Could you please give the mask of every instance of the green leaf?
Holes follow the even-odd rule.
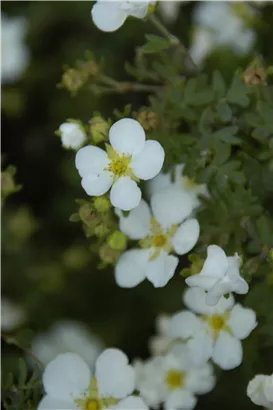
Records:
[[[225,96],[226,92],[226,85],[224,80],[223,77],[219,71],[214,71],[212,81],[212,88],[214,92],[218,99],[222,98]]]
[[[18,361],[19,368],[19,372],[18,383],[19,387],[21,387],[25,386],[27,379],[27,374],[28,372],[27,367],[25,361],[21,358],[19,358]]]
[[[238,127],[236,126],[230,126],[221,129],[217,131],[213,134],[213,138],[216,140],[220,140],[229,144],[236,145],[240,144],[241,143],[241,139],[237,137],[234,136],[234,134],[238,131]]]
[[[170,41],[164,38],[155,35],[149,34],[150,35],[145,35],[145,37],[147,41],[147,43],[142,46],[138,49],[140,52],[145,54],[156,53],[160,51],[162,51],[170,47]]]
[[[216,107],[217,112],[220,118],[223,122],[227,122],[231,120],[232,118],[232,111],[229,105],[224,101],[219,101],[219,102]]]
[[[81,219],[78,213],[75,213],[71,215],[69,219],[70,222],[77,222],[81,220]]]
[[[228,101],[237,105],[244,107],[248,106],[249,102],[249,99],[247,95],[248,91],[248,88],[240,77],[238,73],[236,73],[232,83],[228,91],[227,96],[227,101]]]
[[[272,246],[273,244],[273,233],[272,224],[270,218],[264,215],[262,215],[258,220],[256,224],[259,237],[262,243],[268,245],[268,246]]]
[[[213,165],[217,165],[217,166],[222,164],[225,163],[230,156],[231,152],[231,146],[228,144],[219,142],[217,142],[215,149],[216,149],[216,153],[212,163]]]

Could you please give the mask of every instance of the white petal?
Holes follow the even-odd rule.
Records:
[[[147,266],[148,260],[150,255],[149,251],[142,249],[133,249],[123,253],[119,259],[116,265],[115,270],[115,278],[117,283],[120,287],[127,288],[131,288],[136,286],[140,283],[146,278]]]
[[[163,189],[165,189],[171,186],[172,185],[171,180],[171,173],[162,173],[162,172],[158,174],[158,175],[147,182],[147,188],[149,197],[150,197],[155,193]]]
[[[185,306],[194,312],[202,315],[222,314],[227,310],[232,308],[234,304],[234,296],[230,294],[228,298],[222,297],[219,302],[219,303],[212,307],[207,305],[206,300],[206,292],[200,288],[195,287],[193,288],[188,288],[185,292],[183,298]]]
[[[228,260],[225,253],[219,246],[215,245],[210,245],[207,249],[207,258],[205,262],[202,271],[199,273],[205,276],[211,276],[218,279],[223,278],[228,268]]]
[[[79,409],[74,400],[69,400],[69,397],[67,401],[63,400],[60,400],[47,395],[43,397],[38,406],[37,410],[75,410]]]
[[[196,332],[200,330],[201,327],[201,323],[199,318],[193,313],[185,310],[177,313],[172,316],[170,325],[171,331],[172,336],[175,338],[179,338],[186,339],[193,336]]]
[[[244,339],[249,336],[252,331],[257,325],[256,317],[256,313],[251,309],[242,307],[240,304],[236,304],[233,308],[229,317],[228,324],[232,331],[234,336],[239,339]]]
[[[95,146],[90,145],[80,149],[77,153],[75,159],[75,164],[81,177],[85,176],[92,173],[97,174],[101,173],[109,164],[109,160],[105,151]]]
[[[147,13],[148,9],[149,2],[152,3],[152,2],[148,0],[144,1],[133,1],[135,0],[131,1],[121,2],[121,8],[127,12],[128,14],[137,18],[144,18]]]
[[[131,162],[131,166],[134,174],[139,178],[144,180],[148,180],[155,177],[160,171],[163,165],[165,154],[164,150],[160,144],[156,141],[152,140],[145,141],[144,149],[136,155],[134,155]]]
[[[123,118],[112,125],[109,132],[109,138],[110,142],[113,147],[119,154],[123,153],[127,155],[135,155],[142,151],[144,147],[145,141],[145,132],[143,128],[138,121],[128,118]]]
[[[199,223],[197,219],[189,219],[182,223],[179,227],[172,239],[172,243],[174,247],[176,254],[183,255],[187,253],[194,247],[198,240],[200,232],[200,227]]]
[[[200,274],[196,274],[194,275],[189,277],[185,279],[186,284],[189,286],[195,287],[199,287],[205,290],[208,290],[212,288],[218,281],[215,277],[202,275]]]
[[[187,342],[187,346],[189,350],[190,354],[191,360],[194,366],[198,366],[202,365],[208,361],[212,356],[213,348],[213,341],[211,337],[207,332],[206,329],[200,329],[202,330],[196,332],[193,337]]]
[[[53,398],[69,401],[72,398],[79,398],[89,386],[91,379],[91,372],[84,360],[79,355],[72,353],[65,353],[59,355],[46,366],[43,376],[43,382],[46,393]]]
[[[226,331],[222,331],[214,346],[212,358],[215,363],[220,367],[225,370],[229,370],[233,369],[237,367],[241,364],[243,355],[243,351],[242,346],[240,341],[232,336]]]
[[[211,391],[214,387],[216,382],[213,370],[213,366],[209,363],[205,363],[204,365],[196,368],[191,368],[188,373],[187,376],[187,387],[188,387],[190,391],[194,392],[196,394],[205,394]]]
[[[152,211],[156,219],[162,226],[166,227],[170,227],[174,224],[179,224],[190,215],[193,209],[193,204],[191,196],[175,187],[171,187],[164,190],[159,191],[154,194],[151,199],[151,205]]]
[[[164,409],[169,410],[191,410],[195,407],[197,402],[197,398],[188,390],[183,390],[178,389],[180,390],[175,390],[169,394],[169,395],[164,405]]]
[[[113,178],[108,171],[103,171],[98,175],[94,174],[90,174],[86,175],[82,178],[81,184],[86,193],[91,196],[100,196],[107,192],[110,188],[112,184],[113,180]]]
[[[270,407],[272,410],[273,406],[273,373],[271,376],[267,376],[264,383],[264,393],[266,398],[270,403]]]
[[[97,1],[93,7],[91,11],[92,18],[95,25],[101,30],[107,32],[112,32],[116,30],[122,26],[128,14],[116,6],[118,2],[104,1]]]
[[[141,200],[139,205],[131,211],[127,217],[124,217],[121,212],[119,226],[121,231],[127,235],[131,239],[138,240],[144,238],[149,235],[151,216],[150,208],[147,203],[143,200]]]
[[[144,402],[141,397],[133,396],[129,396],[124,399],[121,400],[118,404],[114,406],[115,409],[134,410],[148,410],[148,407]]]
[[[253,402],[254,404],[265,407],[265,408],[269,408],[270,403],[268,401],[265,395],[264,389],[266,380],[269,376],[262,375],[258,375],[254,377],[254,379],[250,381],[247,387],[247,394]],[[271,381],[271,391],[272,389],[272,379]]]
[[[148,261],[147,268],[147,277],[153,284],[156,288],[160,287],[164,287],[173,276],[179,261],[178,258],[172,255],[169,255],[165,252],[161,252],[159,256],[155,259],[151,261]]]
[[[95,372],[98,384],[98,388],[99,394],[103,397],[112,397],[121,399],[127,396],[132,393],[135,388],[135,372],[132,366],[128,364],[128,358],[121,350],[112,348],[111,349],[107,349],[101,354],[97,360],[96,365],[96,372]]]
[[[127,211],[131,210],[139,205],[142,196],[141,191],[137,185],[135,181],[133,181],[129,176],[119,178],[117,182],[113,186],[110,192],[110,200],[113,205],[114,206],[122,210]]]

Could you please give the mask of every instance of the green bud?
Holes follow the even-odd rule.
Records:
[[[95,224],[99,222],[99,221],[96,210],[93,209],[91,204],[83,204],[79,209],[79,215],[81,219],[86,225],[90,226]]]
[[[103,196],[101,196],[96,198],[95,197],[94,203],[94,207],[95,207],[97,211],[102,212],[106,212],[110,209],[111,205],[110,201],[107,197]]]
[[[106,243],[100,247],[99,252],[100,257],[102,261],[106,264],[115,264],[118,259],[120,255],[120,251],[115,250],[110,247],[110,246]]]
[[[109,229],[106,225],[102,224],[100,224],[96,226],[94,230],[95,235],[99,237],[104,237],[108,235],[109,233]]]
[[[111,249],[115,250],[119,250],[121,251],[125,249],[127,244],[127,236],[123,233],[119,231],[115,231],[108,237],[107,242]]]
[[[89,122],[90,126],[90,130],[92,137],[94,143],[97,144],[108,140],[108,132],[110,127],[107,121],[106,121],[100,116],[94,116]]]

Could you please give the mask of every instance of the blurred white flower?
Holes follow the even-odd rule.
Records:
[[[136,379],[136,388],[140,391],[140,395],[150,407],[157,408],[162,402],[165,410],[174,410],[178,409],[185,410],[190,410],[194,408],[197,402],[196,394],[203,394],[207,393],[213,389],[215,385],[215,378],[213,372],[213,368],[208,362],[198,367],[193,367],[192,364],[190,354],[186,346],[181,344],[175,352],[168,353],[167,355],[154,357],[149,359],[145,362],[135,361]]]
[[[127,118],[117,121],[110,129],[109,134],[109,138],[111,145],[107,145],[107,153],[103,150],[95,146],[90,145],[80,149],[76,155],[76,166],[82,179],[82,186],[88,195],[95,196],[100,196],[104,194],[111,188],[110,195],[110,201],[116,207],[123,210],[131,210],[139,205],[141,198],[141,191],[135,181],[151,179],[159,173],[163,165],[165,153],[162,147],[157,141],[151,140],[146,141],[145,132],[140,123],[132,119]]]
[[[161,314],[156,319],[156,330],[157,334],[151,337],[149,341],[149,348],[152,355],[155,356],[162,355],[169,351],[172,346],[173,346],[174,342],[173,336],[171,332],[171,315]]]
[[[66,353],[68,352],[80,354],[89,366],[92,366],[103,348],[103,345],[99,338],[87,330],[87,328],[81,323],[70,321],[56,322],[46,333],[39,334],[32,340],[32,351],[34,354],[42,363],[47,364],[57,356],[62,353]]]
[[[214,306],[208,306],[205,301],[206,295],[202,289],[198,288],[187,289],[184,295],[184,304],[191,310],[201,316],[197,316],[190,311],[182,311],[175,314],[171,317],[170,331],[171,335],[174,340],[185,340],[191,353],[191,356],[196,364],[204,363],[211,358],[220,367],[225,370],[230,370],[240,365],[243,356],[243,352],[241,340],[247,338],[252,331],[257,325],[255,312],[251,309],[245,308],[238,304],[234,305],[234,299],[232,295],[228,298],[222,297],[218,303]]]
[[[6,83],[15,81],[23,72],[27,66],[29,59],[29,51],[27,47],[24,42],[24,38],[26,34],[27,30],[27,24],[24,18],[10,18],[2,13],[1,16],[1,79],[2,83]]]
[[[1,297],[1,329],[4,331],[11,331],[23,324],[23,323],[25,319],[25,313],[22,307],[19,306],[14,303],[9,299],[5,297]]]
[[[92,8],[91,13],[94,24],[101,30],[107,32],[111,32],[115,31],[121,27],[124,23],[128,16],[132,16],[141,19],[145,17],[148,11],[149,4],[155,4],[155,1],[151,1],[147,0],[141,1],[126,0],[116,1],[112,0],[108,1],[99,0]]]
[[[207,249],[208,256],[200,273],[189,277],[185,280],[188,285],[192,287],[199,287],[207,291],[206,300],[206,304],[213,305],[217,304],[222,296],[234,292],[240,294],[247,294],[249,287],[247,283],[240,275],[239,269],[240,265],[240,258],[237,253],[232,257],[227,257],[224,251],[218,245],[210,245]]]
[[[78,150],[83,144],[86,140],[86,136],[82,128],[79,124],[75,123],[67,122],[60,125],[58,132],[60,135],[61,140],[63,147],[68,148],[66,149],[72,148],[70,149]]]
[[[188,253],[195,245],[199,237],[200,228],[197,219],[185,219],[192,213],[193,205],[191,196],[174,187],[171,187],[154,194],[151,199],[151,210],[146,202],[142,200],[139,206],[130,212],[129,216],[125,217],[120,212],[120,230],[127,235],[131,239],[140,240],[140,246],[144,249],[133,249],[123,253],[117,263],[115,270],[115,277],[118,285],[122,287],[133,287],[137,285],[146,278],[156,287],[164,287],[174,274],[176,268],[179,261],[177,257],[169,254],[174,253],[181,255]]]
[[[180,189],[188,194],[192,197],[194,209],[201,205],[198,196],[209,196],[207,188],[205,184],[200,185],[186,176],[183,175],[184,164],[180,164],[175,166],[174,167],[172,176],[172,171],[165,173],[161,172],[147,183],[148,187],[148,192],[150,196],[159,191],[170,186],[174,186]]]
[[[98,358],[93,372],[86,363],[78,354],[72,353],[66,353],[58,356],[46,366],[43,376],[43,382],[45,395],[38,406],[38,410],[74,409],[85,410],[103,410],[107,408],[116,409],[147,409],[147,407],[141,398],[131,395],[135,388],[135,372],[132,366],[128,364],[128,358],[123,352],[117,349],[106,349]]]
[[[184,1],[178,1],[164,0],[166,1],[161,1],[159,2],[159,6],[158,8],[162,18],[164,20],[168,23],[172,23],[176,21],[178,17],[180,7]]]
[[[273,410],[273,374],[271,375],[257,375],[248,383],[247,390],[247,394],[255,405],[263,406],[265,409]]]
[[[193,43],[190,49],[190,52],[193,58],[196,63],[201,63],[210,51],[218,46],[230,46],[238,55],[246,55],[251,49],[255,40],[255,31],[245,27],[242,19],[232,10],[232,6],[228,2],[212,1],[205,1],[203,2],[199,2],[194,10],[193,20],[196,30],[193,39]]]

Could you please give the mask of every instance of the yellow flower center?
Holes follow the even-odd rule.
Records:
[[[99,410],[101,409],[100,405],[98,401],[94,399],[88,399],[85,404],[85,410]]]
[[[116,153],[115,157],[111,159],[111,161],[108,167],[108,171],[119,177],[124,176],[126,175],[129,167],[130,161],[130,157],[126,157],[124,153],[120,156]]]
[[[185,375],[184,373],[174,369],[171,369],[167,374],[165,380],[170,390],[174,390],[183,387],[185,382]]]
[[[92,377],[89,388],[86,392],[83,397],[75,400],[75,402],[78,408],[82,410],[100,410],[116,405],[118,402],[118,400],[112,397],[108,397],[104,398],[100,397],[98,393],[97,382],[96,378]]]
[[[168,239],[167,239],[165,235],[161,234],[157,235],[156,234],[153,238],[153,245],[156,247],[163,247],[166,243]]]
[[[231,331],[227,323],[230,313],[229,311],[222,315],[216,314],[211,316],[207,316],[205,319],[208,323],[209,327],[212,329],[213,333],[213,337],[214,341],[216,341],[221,331],[224,330],[228,332],[232,332]]]

